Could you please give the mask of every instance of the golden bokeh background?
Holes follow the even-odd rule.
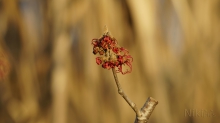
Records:
[[[149,123],[216,123],[220,121],[220,21],[220,0],[184,0],[0,0],[0,123],[133,123],[136,115],[133,111],[118,93],[111,70],[107,70],[103,69],[94,62],[96,57],[92,53],[91,39],[98,38],[103,34],[105,25],[107,25],[110,32],[118,41],[120,45],[128,49],[134,60],[132,73],[124,75],[118,74],[119,79],[124,90],[131,100],[136,103],[139,108],[142,107],[149,96],[155,98],[159,103],[151,116]]]

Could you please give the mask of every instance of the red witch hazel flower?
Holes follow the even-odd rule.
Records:
[[[121,47],[117,44],[117,40],[109,35],[109,32],[105,33],[104,33],[102,37],[98,39],[93,39],[91,44],[93,45],[93,53],[94,55],[98,54],[101,56],[96,58],[96,62],[99,66],[101,64],[104,69],[108,69],[108,70],[112,68],[117,68],[116,71],[116,72],[120,72],[123,74],[130,73],[132,70],[132,66],[131,61],[132,63],[133,59],[129,54],[128,50],[122,47]],[[129,69],[123,71],[122,66],[128,66]]]

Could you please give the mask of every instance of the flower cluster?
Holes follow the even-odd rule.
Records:
[[[107,33],[102,36],[102,37],[98,39],[94,39],[92,40],[93,50],[93,54],[98,54],[101,56],[96,58],[96,62],[98,65],[102,64],[102,67],[106,69],[117,68],[116,71],[116,72],[120,72],[123,74],[130,73],[132,70],[132,66],[131,61],[132,63],[133,59],[129,54],[128,50],[124,49],[126,48],[121,47],[117,44],[117,40],[109,35],[108,33]],[[126,65],[130,68],[126,70],[122,70],[122,65]]]

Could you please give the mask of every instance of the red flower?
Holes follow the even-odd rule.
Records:
[[[121,52],[124,52],[124,54],[129,54],[129,51],[126,49],[122,47],[120,49]]]
[[[105,38],[104,36],[104,40],[103,38],[104,42],[105,42],[109,44],[111,44],[112,41],[111,41],[110,37],[106,36]]]
[[[121,72],[123,74],[130,73],[132,71],[132,67],[131,63],[133,60],[133,58],[129,55],[122,55],[124,56],[118,55],[117,60],[119,64],[117,65],[118,69],[118,72]],[[122,69],[122,65],[126,65],[130,68],[128,71],[128,69],[124,72]]]
[[[110,63],[108,62],[106,62],[102,64],[102,67],[106,69],[110,69],[111,67],[110,68]]]
[[[128,50],[124,48],[117,45],[117,41],[116,39],[111,37],[107,34],[105,34],[99,39],[93,39],[92,41],[93,49],[93,53],[96,55],[98,52],[101,57],[97,57],[96,59],[96,63],[99,65],[102,64],[102,67],[105,69],[117,68],[116,72],[120,72],[123,74],[130,73],[132,70],[132,66],[131,61],[132,63],[133,59],[129,54]],[[130,68],[125,71],[122,70],[122,65],[125,65],[129,67]],[[103,62],[103,59],[105,59],[105,62]]]
[[[119,55],[118,54],[117,61],[121,64],[123,64],[123,56]]]
[[[102,62],[101,57],[97,57],[96,60],[96,62],[99,66]]]
[[[94,47],[93,50],[93,54],[97,54],[99,51],[99,47]]]
[[[117,47],[113,47],[112,50],[114,53],[118,54],[119,52],[119,48]]]
[[[95,48],[96,47],[98,46],[98,39],[93,39],[92,42],[92,46],[93,44]]]
[[[107,49],[108,48],[108,44],[106,42],[102,41],[101,42],[100,44],[103,49]]]

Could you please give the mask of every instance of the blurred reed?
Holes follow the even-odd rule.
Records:
[[[133,66],[133,72],[126,75],[118,75],[120,81],[124,90],[131,99],[141,108],[149,95],[160,101],[150,119],[149,123],[175,123],[177,122],[184,123],[188,122],[193,123],[217,123],[220,119],[220,99],[219,95],[220,69],[220,0],[163,0],[114,0],[110,1],[104,0],[12,0],[0,0],[0,7],[0,123],[118,123],[116,122],[125,123],[133,122],[135,118],[134,113],[122,98],[118,95],[113,76],[111,72],[103,69],[95,63],[95,57],[92,53],[91,39],[100,37],[104,30],[104,25],[107,25],[112,35],[118,40],[119,44],[129,50],[134,59]],[[203,110],[215,114],[210,116],[190,116],[186,115],[185,110]]]

